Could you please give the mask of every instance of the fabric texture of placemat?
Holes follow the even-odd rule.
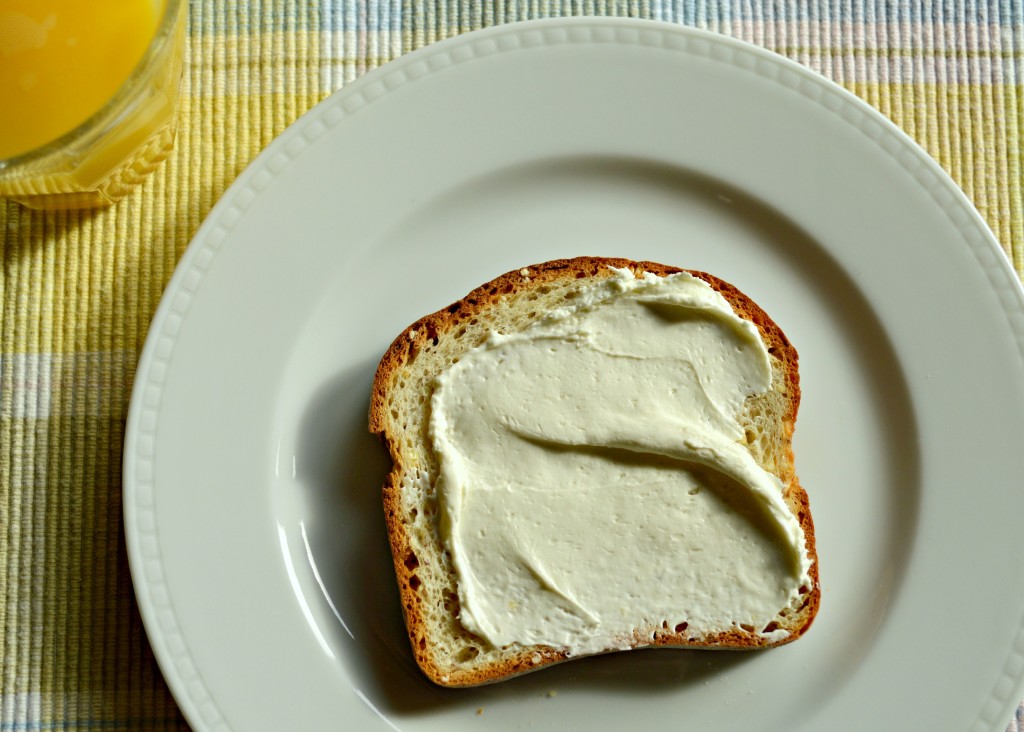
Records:
[[[481,27],[524,19],[568,15],[600,15],[648,18],[710,29],[777,51],[838,82],[884,113],[920,143],[967,193],[994,231],[1018,273],[1024,274],[1024,211],[1021,146],[1024,135],[1024,5],[1017,0],[652,0],[621,2],[570,1],[330,0],[196,0],[191,4],[178,138],[171,157],[130,197],[109,209],[91,212],[40,213],[0,200],[0,618],[0,665],[0,730],[85,729],[187,729],[153,659],[134,600],[126,559],[121,498],[122,443],[133,375],[151,318],[177,260],[216,200],[259,151],[313,104],[368,70],[425,44]],[[1008,729],[1024,730],[1020,710]]]

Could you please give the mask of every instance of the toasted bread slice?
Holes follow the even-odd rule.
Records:
[[[439,527],[440,509],[436,489],[439,467],[428,430],[431,396],[437,377],[462,355],[483,343],[491,333],[517,333],[575,296],[595,278],[611,277],[613,267],[630,269],[638,278],[644,272],[665,276],[686,270],[650,262],[585,257],[552,261],[509,272],[481,286],[448,307],[418,320],[397,337],[380,361],[373,387],[369,417],[370,431],[382,438],[394,463],[383,487],[383,502],[404,615],[415,658],[428,679],[445,686],[469,686],[498,681],[568,659],[568,650],[546,646],[496,648],[461,625],[457,577]],[[725,297],[737,315],[755,324],[770,355],[773,385],[767,392],[748,398],[739,422],[746,435],[746,447],[758,465],[781,480],[786,504],[802,527],[811,564],[809,581],[791,606],[782,609],[770,628],[735,627],[714,634],[696,635],[682,624],[673,627],[635,628],[633,648],[660,646],[715,649],[754,649],[790,642],[806,632],[816,614],[820,598],[814,531],[807,495],[797,480],[791,443],[800,399],[797,352],[779,327],[750,299],[733,286],[707,273],[688,271]],[[764,630],[786,632],[765,635]]]

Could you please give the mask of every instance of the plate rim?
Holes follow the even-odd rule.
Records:
[[[130,574],[145,630],[164,678],[187,720],[195,729],[230,728],[201,677],[176,618],[173,599],[165,582],[155,527],[153,455],[156,447],[155,429],[164,377],[185,314],[208,269],[234,226],[278,174],[309,145],[345,119],[369,107],[389,93],[450,66],[531,46],[561,44],[651,45],[733,65],[798,92],[839,117],[892,155],[939,207],[971,251],[994,291],[1018,349],[1024,357],[1024,285],[1013,269],[996,237],[963,191],[921,145],[864,100],[825,77],[780,54],[724,34],[671,22],[623,18],[580,16],[519,21],[463,33],[414,50],[372,70],[334,92],[302,115],[264,149],[226,190],[197,231],[176,266],[153,317],[138,363],[127,415],[122,466],[123,509]],[[1001,675],[977,717],[995,730],[1001,717],[1009,718],[1024,693],[1024,675],[1015,678],[1006,667],[1024,668],[1024,612]]]

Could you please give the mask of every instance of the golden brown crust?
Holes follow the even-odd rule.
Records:
[[[471,686],[505,679],[568,659],[564,651],[543,646],[505,652],[484,666],[441,664],[435,654],[419,574],[420,560],[412,544],[407,512],[402,508],[402,486],[412,479],[412,469],[403,453],[402,432],[411,426],[397,424],[398,416],[388,406],[389,393],[401,382],[403,372],[423,351],[431,349],[458,328],[462,333],[492,308],[529,290],[541,290],[555,283],[612,276],[611,268],[628,268],[638,276],[644,271],[663,276],[687,270],[724,296],[737,314],[755,324],[779,368],[785,411],[781,414],[784,461],[774,471],[785,487],[785,500],[804,528],[807,552],[813,561],[810,572],[813,586],[804,589],[799,606],[791,609],[791,616],[780,621],[790,632],[787,638],[769,642],[761,628],[740,628],[701,638],[688,638],[685,623],[675,627],[638,628],[633,639],[635,647],[666,646],[739,650],[779,645],[795,640],[809,628],[821,603],[814,529],[806,493],[799,483],[793,465],[792,440],[800,399],[797,352],[779,326],[755,303],[734,286],[710,274],[644,261],[591,257],[555,260],[508,272],[479,287],[454,304],[418,320],[396,338],[380,361],[373,384],[368,427],[387,445],[393,464],[382,490],[385,515],[407,629],[417,662],[428,678],[444,686]],[[457,624],[458,597],[447,597],[443,603],[451,622]],[[437,546],[430,548],[440,556],[446,554],[437,533]]]

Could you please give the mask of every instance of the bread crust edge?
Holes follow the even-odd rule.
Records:
[[[369,429],[386,446],[393,465],[382,486],[383,507],[405,623],[415,659],[423,673],[436,684],[448,687],[468,687],[501,681],[573,658],[566,651],[546,646],[528,646],[480,670],[441,667],[429,652],[428,633],[415,578],[418,564],[401,514],[399,493],[406,471],[387,411],[387,395],[392,376],[429,342],[434,342],[467,317],[477,314],[524,290],[564,279],[603,278],[613,276],[612,268],[629,269],[639,278],[645,271],[662,277],[684,271],[706,282],[729,302],[736,314],[755,324],[770,353],[783,364],[782,374],[789,398],[783,420],[784,443],[788,459],[784,474],[775,473],[784,485],[784,499],[804,530],[806,554],[811,558],[811,587],[804,587],[800,606],[793,613],[803,621],[784,638],[770,641],[757,633],[736,629],[695,639],[687,637],[685,629],[645,628],[636,630],[630,649],[663,647],[744,651],[789,644],[803,635],[813,623],[820,605],[819,569],[814,528],[808,497],[795,472],[792,440],[800,404],[800,392],[797,351],[783,331],[759,305],[732,284],[706,272],[684,269],[655,262],[603,257],[577,257],[534,264],[505,273],[485,283],[448,306],[418,319],[396,337],[379,362],[372,389],[368,419]]]

